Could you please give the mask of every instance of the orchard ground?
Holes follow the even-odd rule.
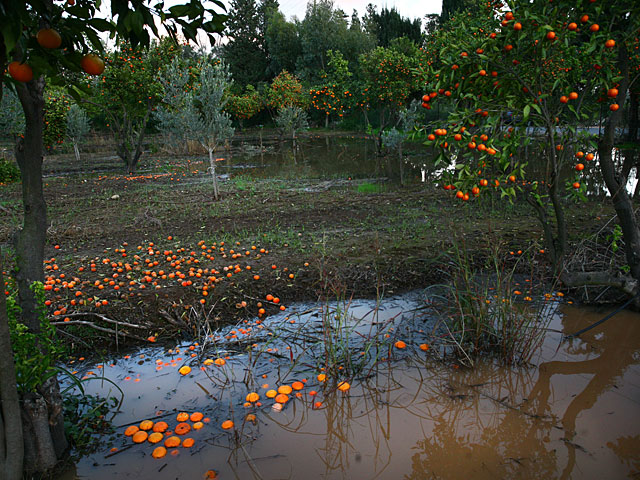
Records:
[[[454,244],[467,252],[479,274],[496,251],[505,269],[515,267],[524,282],[517,290],[522,299],[551,292],[540,226],[526,202],[510,204],[489,190],[465,203],[432,182],[422,182],[418,163],[429,165],[429,151],[417,143],[409,147],[408,181],[404,186],[388,180],[379,172],[368,176],[349,173],[358,171],[357,163],[345,166],[342,174],[323,179],[304,169],[311,156],[317,153],[318,134],[310,134],[302,140],[302,150],[292,159],[291,145],[281,146],[288,165],[275,165],[259,155],[252,158],[259,175],[237,163],[220,161],[222,199],[215,202],[206,158],[146,153],[137,175],[127,176],[117,158],[101,153],[83,153],[83,166],[78,166],[72,155],[48,155],[44,163],[49,225],[46,252],[47,297],[51,314],[72,336],[94,337],[105,347],[116,338],[108,333],[84,330],[75,322],[87,320],[109,327],[98,319],[77,314],[97,312],[111,319],[143,326],[139,329],[123,327],[129,338],[161,340],[195,332],[194,318],[208,318],[221,325],[257,315],[269,316],[291,303],[322,298],[388,296],[448,281]],[[568,209],[572,245],[577,245],[595,234],[613,230],[613,211],[608,202],[598,198]],[[7,245],[21,222],[20,183],[1,185],[0,244]],[[217,154],[222,158],[237,155],[235,143],[232,151]],[[395,162],[394,156],[376,162]],[[268,294],[280,300],[266,300]]]

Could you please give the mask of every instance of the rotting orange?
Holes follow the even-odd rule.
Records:
[[[200,412],[194,412],[189,417],[192,422],[199,422],[203,419],[204,415]]]
[[[150,434],[147,439],[149,442],[153,444],[158,443],[164,438],[163,434],[158,432],[154,432]]]
[[[125,430],[124,435],[129,437],[132,436],[139,431],[139,427],[136,425],[131,425]]]
[[[153,432],[163,433],[168,429],[168,425],[167,423],[163,421],[158,421],[160,422],[156,422],[153,426]]]
[[[199,429],[203,428],[204,424],[204,423],[199,421],[194,423],[192,428],[195,430],[199,430]]]
[[[182,422],[178,424],[177,424],[174,430],[174,432],[178,435],[183,435],[187,433],[191,430],[191,426],[187,423],[186,422]]]

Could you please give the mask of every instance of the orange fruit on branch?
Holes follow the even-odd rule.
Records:
[[[88,54],[83,56],[81,60],[81,68],[87,73],[91,75],[99,75],[103,73],[105,68],[104,62],[101,58],[96,55],[92,54]]]
[[[55,30],[51,28],[42,29],[37,33],[36,38],[38,44],[44,48],[51,49],[55,49],[61,46],[62,42],[62,39],[59,33]]]
[[[33,78],[33,72],[30,66],[25,63],[21,63],[17,61],[12,61],[8,67],[8,71],[12,78],[17,81],[24,82],[30,82]]]

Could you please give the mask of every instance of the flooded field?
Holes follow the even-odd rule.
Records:
[[[163,479],[231,478],[240,479],[352,478],[372,479],[477,478],[625,478],[640,474],[640,315],[624,311],[580,337],[561,342],[563,336],[601,319],[608,312],[557,304],[543,347],[530,367],[506,368],[486,360],[470,370],[443,356],[433,340],[434,319],[426,315],[421,291],[381,302],[367,301],[319,305],[292,305],[287,313],[211,332],[203,344],[185,344],[170,348],[146,348],[96,365],[77,360],[67,365],[86,378],[104,375],[122,387],[125,399],[113,419],[115,434],[101,440],[102,449],[78,462],[76,468],[61,478],[109,479],[114,478]],[[170,448],[162,458],[153,458],[154,445],[147,441],[137,444],[124,434],[126,428],[146,420],[163,421],[177,434],[178,412],[202,412],[202,422],[186,421],[190,430],[179,439],[193,438],[194,446]],[[109,383],[96,380],[85,382],[88,393],[120,395]],[[284,386],[290,399],[277,404],[268,391]],[[326,330],[334,331],[334,344],[327,344]],[[182,376],[178,369],[190,365],[191,371]],[[246,396],[257,392],[257,401]]]

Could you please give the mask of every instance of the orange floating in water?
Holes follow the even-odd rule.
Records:
[[[188,420],[189,418],[189,414],[185,412],[181,412],[177,414],[176,419],[179,422],[184,422]]]
[[[168,425],[167,423],[163,421],[159,421],[154,424],[153,428],[153,432],[163,433],[168,429]]]
[[[294,381],[291,386],[293,390],[301,390],[304,388],[304,384],[303,383],[299,381]]]
[[[181,444],[181,440],[179,437],[175,436],[171,436],[166,439],[164,443],[165,447],[170,448],[177,447]]]
[[[406,344],[404,341],[400,340],[399,340],[394,343],[395,347],[399,349],[403,349],[406,348]]]
[[[191,371],[191,367],[190,367],[186,365],[179,369],[179,373],[184,376],[185,375],[189,374]]]
[[[273,398],[277,396],[277,394],[276,390],[271,389],[266,392],[265,395],[268,398]]]
[[[182,442],[182,446],[185,448],[189,448],[193,446],[195,442],[196,441],[192,438],[187,438]]]
[[[428,351],[429,349],[430,348],[428,344],[424,343],[422,344],[421,344],[419,348],[423,351]]]
[[[234,427],[234,422],[230,420],[225,420],[221,425],[222,428],[225,429],[230,429]]]
[[[291,393],[292,391],[292,387],[288,385],[283,385],[278,388],[278,393],[287,395]]]
[[[138,431],[133,435],[132,439],[134,443],[141,443],[147,440],[148,436],[148,435],[146,431]]]
[[[190,415],[190,420],[193,422],[199,422],[203,419],[204,415],[200,412],[195,412]]]
[[[350,385],[348,382],[344,381],[339,383],[337,389],[343,392],[349,391],[348,390],[350,389]]]
[[[139,431],[139,427],[136,425],[130,425],[125,431],[125,436],[132,436]]]
[[[289,396],[287,394],[281,393],[275,397],[275,401],[278,403],[284,404],[285,403],[289,400]]]
[[[159,443],[164,437],[162,433],[158,432],[152,432],[148,437],[148,441],[153,444]]]
[[[259,395],[253,391],[246,396],[246,401],[252,403],[254,403],[258,401],[259,399]]]
[[[153,458],[162,458],[166,455],[167,451],[165,447],[161,446],[158,446],[153,450],[152,455]]]
[[[151,430],[154,424],[154,422],[150,420],[145,420],[140,423],[140,429],[146,431]]]
[[[174,430],[177,435],[183,435],[187,433],[191,430],[191,426],[187,423],[183,422],[176,425],[176,426]]]

